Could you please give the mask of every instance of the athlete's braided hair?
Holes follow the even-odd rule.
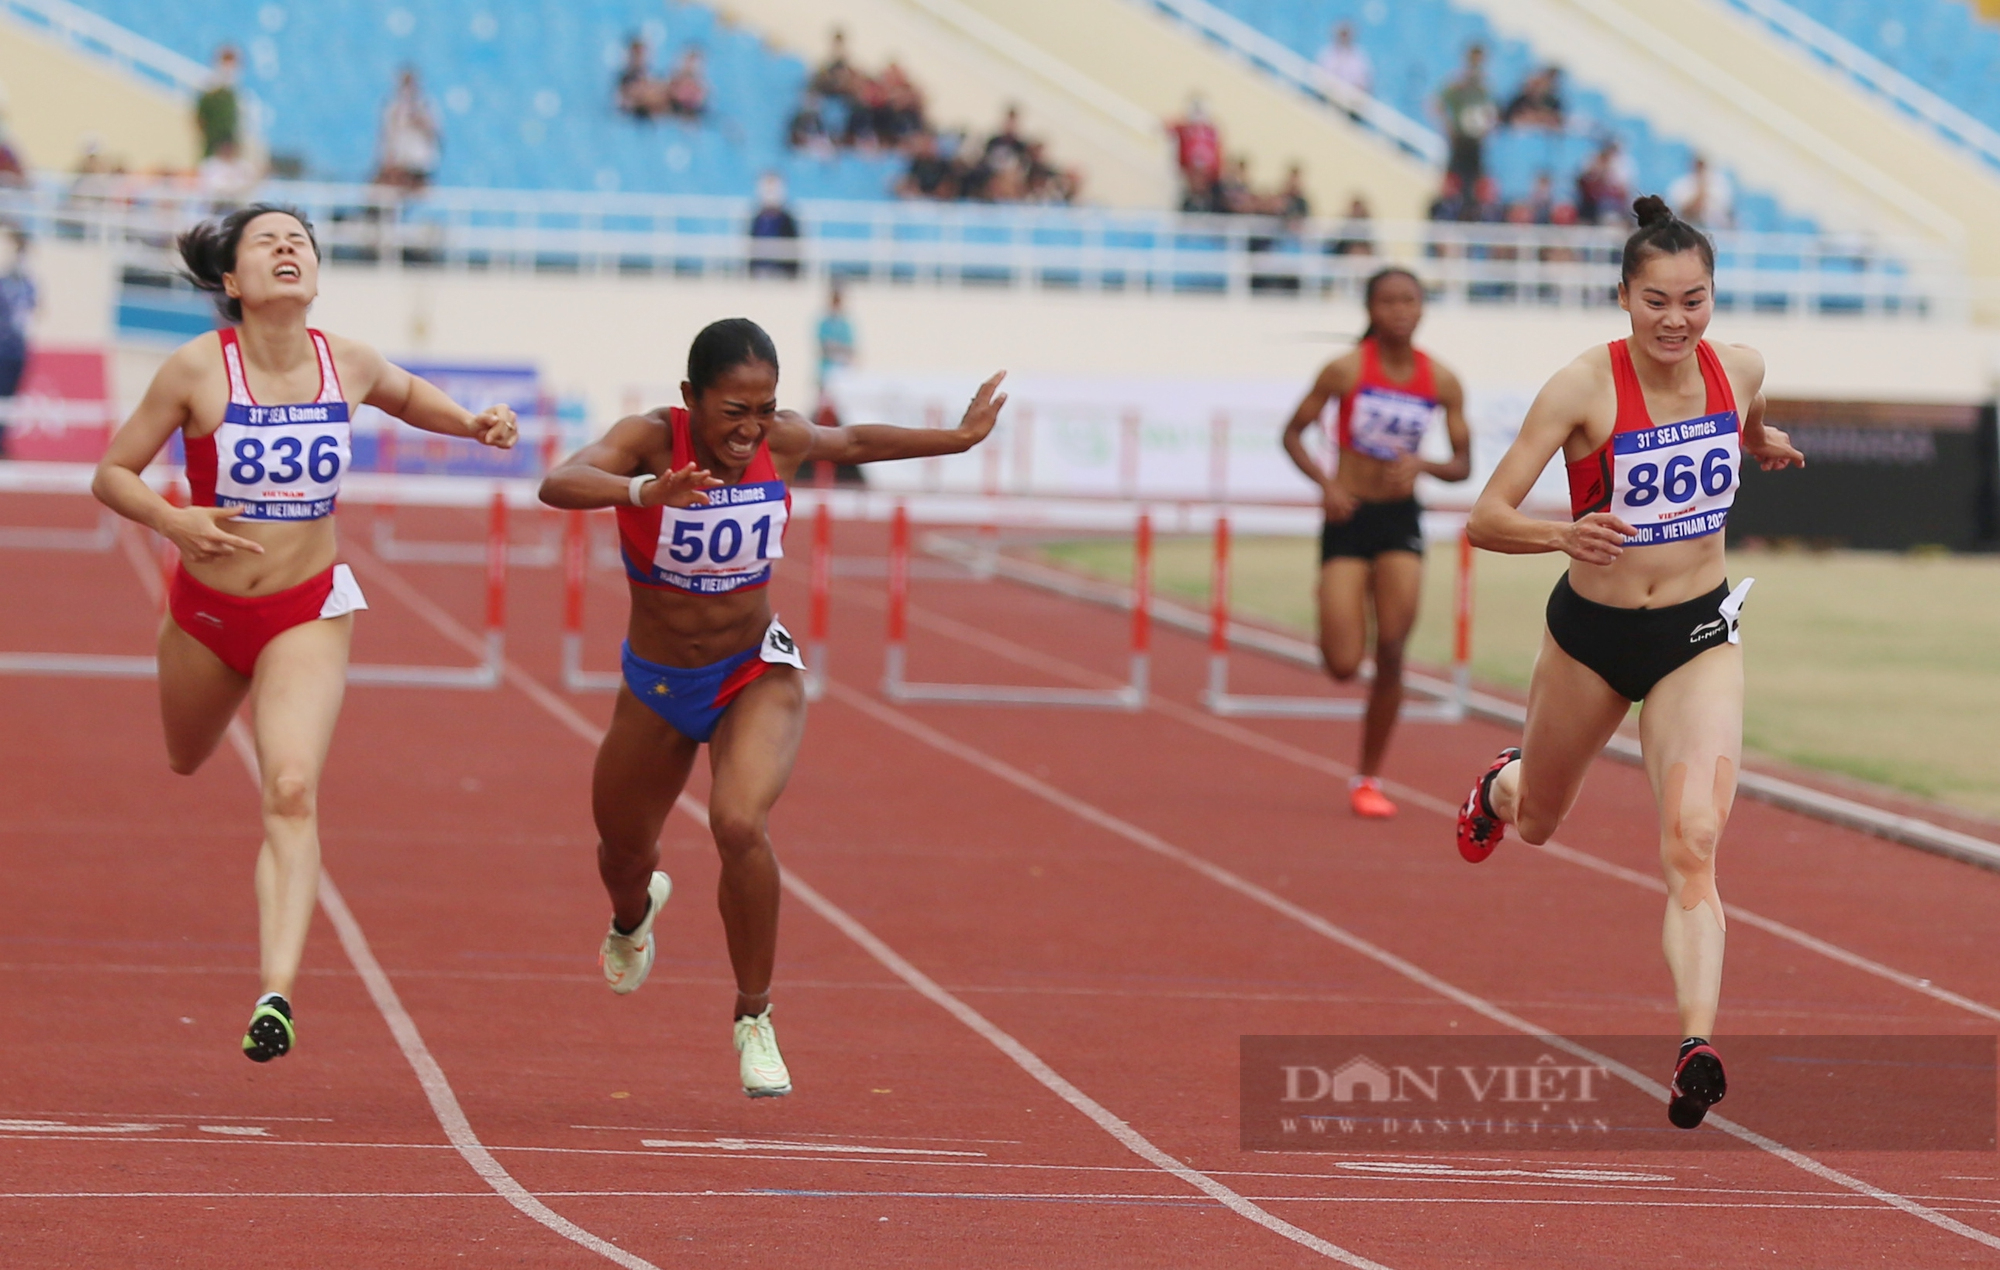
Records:
[[[316,259],[319,254],[313,225],[305,213],[296,207],[266,202],[248,204],[223,217],[202,222],[179,235],[176,244],[185,267],[183,276],[197,288],[211,293],[218,311],[228,323],[239,324],[244,316],[240,300],[228,296],[224,288],[224,275],[234,271],[240,241],[248,225],[260,216],[273,213],[291,216],[304,228]]]
[[[775,346],[769,335],[755,322],[743,317],[716,321],[700,331],[690,347],[688,362],[688,382],[698,397],[725,373],[736,366],[753,363],[765,363],[777,371],[779,363]]]
[[[1701,230],[1675,215],[1666,202],[1657,195],[1646,195],[1636,200],[1633,207],[1639,226],[1624,245],[1621,261],[1621,281],[1628,286],[1648,259],[1655,255],[1673,255],[1691,251],[1698,253],[1712,278],[1715,266],[1715,255],[1712,242]]]

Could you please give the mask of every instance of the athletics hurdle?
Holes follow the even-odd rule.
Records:
[[[1121,687],[1105,689],[1073,689],[1017,685],[910,682],[905,675],[910,565],[910,529],[907,505],[899,500],[892,513],[886,650],[883,692],[894,701],[1060,706],[1133,711],[1144,709],[1149,696],[1152,557],[1152,527],[1149,513],[1141,509],[1136,526],[1129,681]]]
[[[501,682],[504,659],[504,623],[507,576],[505,491],[496,488],[493,497],[486,554],[486,624],[484,657],[478,665],[466,667],[357,663],[347,667],[347,683],[358,685],[434,687],[456,689],[493,689]],[[0,674],[65,677],[153,678],[158,673],[155,656],[18,652],[0,654]],[[157,558],[161,572],[160,607],[164,613],[166,596],[178,559],[170,544],[160,538]],[[177,480],[169,479],[165,496],[177,505],[185,505]],[[87,475],[78,478],[74,492],[87,492]]]
[[[392,487],[374,513],[371,546],[376,555],[386,561],[400,563],[459,564],[484,563],[488,545],[470,541],[428,541],[400,539],[396,531],[397,500]],[[541,568],[560,565],[564,548],[557,530],[544,518],[538,542],[507,545],[508,563],[514,567]],[[543,476],[559,461],[559,423],[553,406],[546,397],[539,402],[535,421],[541,435],[539,446]],[[394,421],[378,433],[377,468],[385,474],[396,474],[399,452]]]
[[[1219,512],[1214,526],[1214,556],[1211,586],[1209,684],[1202,701],[1212,713],[1227,717],[1280,717],[1354,720],[1366,714],[1366,698],[1230,694],[1228,689],[1230,646],[1229,594],[1231,541],[1228,513]],[[1405,721],[1455,723],[1465,719],[1470,692],[1473,551],[1468,535],[1459,533],[1455,586],[1453,675],[1448,689],[1431,700],[1404,704],[1399,717]],[[1422,693],[1425,689],[1412,683],[1410,691]]]

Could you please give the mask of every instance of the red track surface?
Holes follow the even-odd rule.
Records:
[[[1658,1034],[1664,1061],[1675,1025],[1659,948],[1650,800],[1634,768],[1601,764],[1553,854],[1510,843],[1478,870],[1456,859],[1446,811],[1507,735],[1486,724],[1406,729],[1391,762],[1404,814],[1385,825],[1352,821],[1340,806],[1352,724],[1218,721],[1194,709],[1200,642],[1157,635],[1158,707],[1138,715],[888,704],[875,695],[883,585],[863,576],[836,584],[834,677],[773,830],[789,873],[821,900],[787,894],[776,1000],[795,1095],[750,1103],[736,1088],[713,851],[692,815],[669,822],[664,859],[677,884],[653,978],[630,999],[604,990],[592,958],[605,916],[588,816],[589,732],[608,715],[609,697],[567,698],[556,685],[557,577],[516,570],[508,685],[494,692],[353,688],[321,796],[326,865],[477,1137],[513,1179],[571,1224],[653,1265],[1292,1265],[1322,1262],[1331,1248],[1387,1266],[2000,1265],[2000,1165],[1991,1153],[1826,1155],[1817,1174],[1760,1150],[1478,1154],[1253,1154],[1238,1148],[1237,1039],[1246,1034],[1496,1032],[1495,1010],[1566,1035]],[[0,992],[0,1240],[5,1266],[592,1266],[612,1262],[510,1207],[453,1146],[330,921],[315,924],[294,1055],[258,1068],[235,1052],[256,982],[250,871],[259,822],[243,763],[226,747],[192,780],[165,771],[149,682],[2,678]],[[1744,801],[1730,824],[1722,881],[1732,912],[1724,1032],[1993,1033],[2000,1018],[2000,877]],[[1106,683],[1120,668],[1125,619],[1009,584],[916,583],[912,678]],[[0,650],[143,652],[153,607],[126,555],[0,554]],[[479,569],[382,565],[349,523],[350,556],[375,608],[360,621],[356,660],[463,662],[482,605]],[[1000,1032],[1157,1149],[1138,1155],[993,1043]],[[592,656],[609,666],[623,604],[606,574],[592,587]],[[1242,691],[1314,691],[1307,673],[1240,657]],[[73,506],[0,499],[0,521],[88,519]],[[841,526],[843,554],[880,554],[879,529]],[[803,568],[794,561],[777,598],[803,617]],[[437,514],[430,528],[476,538],[476,514]],[[1968,1006],[1854,963],[1930,979]]]

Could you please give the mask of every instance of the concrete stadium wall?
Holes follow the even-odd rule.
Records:
[[[100,138],[106,158],[122,162],[134,172],[164,168],[178,171],[191,168],[199,157],[191,102],[85,56],[7,16],[0,16],[0,83],[5,85],[8,124],[28,167],[65,171],[74,168],[87,135]]]

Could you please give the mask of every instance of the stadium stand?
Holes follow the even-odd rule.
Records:
[[[1868,52],[1902,74],[1991,127],[2000,130],[2000,23],[1975,13],[1964,0],[1791,0],[1790,6]]]
[[[248,85],[267,105],[266,138],[273,155],[298,157],[306,174],[325,180],[360,181],[375,170],[378,116],[402,65],[415,66],[441,109],[445,145],[435,183],[460,186],[742,195],[767,169],[782,173],[794,198],[881,198],[903,166],[896,157],[846,154],[825,161],[792,154],[784,145],[784,126],[809,73],[803,60],[768,50],[758,35],[721,21],[705,5],[614,0],[524,4],[450,0],[408,6],[395,0],[354,0],[339,4],[279,3],[275,0],[215,0],[192,9],[133,0],[89,0],[82,6],[186,57],[204,61],[223,43],[245,51]],[[647,37],[656,70],[664,74],[690,45],[702,48],[711,85],[710,108],[702,123],[667,120],[642,123],[617,114],[612,93],[630,35]]]

